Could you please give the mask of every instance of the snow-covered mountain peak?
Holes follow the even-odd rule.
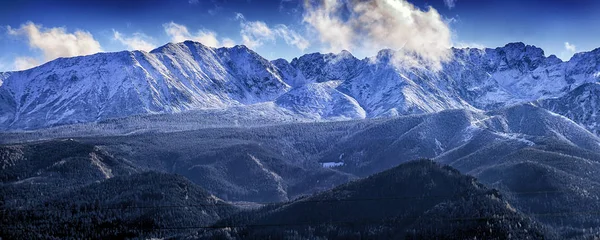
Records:
[[[350,53],[350,52],[346,50],[342,50],[340,53],[336,54],[332,53],[328,53],[324,54],[318,52],[314,53],[306,54],[300,57],[292,59],[290,64],[295,65],[299,65],[308,62],[323,63],[327,63],[334,64],[339,62],[348,61],[352,61],[359,60]]]
[[[150,51],[150,53],[156,54],[157,53],[163,53],[176,52],[182,45],[182,43],[176,43],[170,42],[162,46],[160,46]]]
[[[395,52],[394,50],[390,49],[383,49],[379,51],[378,52],[375,57],[373,57],[367,58],[371,64],[381,64],[386,65],[390,63],[393,59]]]
[[[522,42],[508,43],[504,47],[479,49],[477,48],[452,48],[453,57],[453,61],[464,62],[475,64],[491,72],[508,70],[513,69],[521,71],[532,71],[542,65],[548,65],[557,64],[563,62],[555,56],[545,57],[544,51],[540,48],[530,45],[526,45]]]
[[[526,53],[526,55],[533,55],[544,56],[544,51],[540,48],[533,45],[526,45],[525,43],[521,42],[513,42],[511,43],[507,43],[505,46],[501,47],[497,47],[496,50],[502,50],[506,52],[507,54],[510,53],[510,55],[520,55],[520,53]]]
[[[536,67],[541,61],[545,59],[544,51],[540,48],[530,45],[526,45],[520,42],[518,43],[508,43],[505,47],[497,49],[500,53],[504,53],[507,60],[510,61],[527,61],[531,62],[530,69],[531,70]]]
[[[0,89],[0,126],[7,128],[34,128],[68,123],[87,122],[111,118],[142,114],[178,112],[197,108],[217,108],[273,101],[290,88],[274,65],[254,52],[242,46],[230,48],[215,49],[196,42],[188,41],[180,43],[170,43],[149,52],[137,51],[127,51],[58,59],[32,69],[16,72],[7,77]]]
[[[379,51],[378,55],[360,60],[347,51],[336,53],[312,53],[295,58],[290,62],[284,59],[269,61],[245,46],[212,48],[192,40],[179,43],[170,43],[148,52],[140,51],[127,51],[58,59],[32,69],[0,75],[0,128],[13,129],[46,127],[52,125],[94,121],[140,114],[169,113],[198,109],[240,107],[266,102],[316,120],[392,116],[407,114],[436,112],[449,109],[490,110],[510,105],[542,99],[559,97],[583,84],[600,81],[600,49],[575,55],[570,61],[564,62],[553,55],[546,58],[542,49],[522,43],[510,43],[500,48],[451,48],[452,59],[442,64],[441,70],[434,69],[414,52],[386,49]]]
[[[328,53],[330,54],[313,53],[304,55],[298,58],[294,58],[291,62],[290,65],[302,73],[307,82],[323,82],[333,80],[346,80],[354,76],[359,69],[362,62],[347,51],[343,51],[338,54]]]
[[[390,49],[382,49],[374,56],[368,57],[363,61],[372,65],[377,65],[381,68],[389,67],[394,68],[402,69],[406,71],[410,71],[419,69],[423,71],[428,71],[433,73],[437,73],[443,70],[443,63],[445,63],[452,60],[453,56],[451,49],[448,52],[448,58],[446,59],[442,57],[439,61],[433,61],[416,52],[405,49],[400,49],[396,50]]]
[[[498,51],[503,51],[507,53],[507,55],[518,56],[522,56],[523,52],[525,54],[523,55],[533,56],[544,57],[544,53],[543,49],[540,48],[533,45],[526,45],[525,43],[521,42],[514,42],[510,43],[508,43],[505,45],[506,46],[494,48]]]
[[[562,59],[558,58],[556,55],[552,54],[553,55],[548,56],[546,60],[546,64],[549,65],[554,65],[559,64],[563,62]]]
[[[342,56],[346,58],[348,58],[355,57],[347,50],[341,50],[340,53],[336,54],[339,56]]]
[[[597,48],[590,51],[585,52],[581,52],[575,53],[571,59],[569,60],[578,60],[587,58],[590,56],[596,56],[600,55],[600,48]]]
[[[228,55],[232,57],[238,57],[253,58],[258,59],[263,62],[270,62],[266,59],[265,59],[257,53],[243,45],[236,45],[232,47],[223,47],[216,49],[217,52]]]
[[[600,70],[600,48],[598,48],[588,52],[582,52],[574,54],[572,58],[568,62],[569,68],[574,68],[578,70],[582,70],[588,73],[595,73],[594,70]]]
[[[495,49],[486,49],[486,54],[488,58],[492,60],[490,67],[494,68],[498,71],[503,71],[511,69],[518,70],[522,72],[534,70],[545,63],[546,58],[543,49],[530,45],[526,45],[520,42],[515,43],[509,43],[503,47],[499,47]]]

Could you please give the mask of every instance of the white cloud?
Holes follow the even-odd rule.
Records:
[[[269,28],[267,24],[261,21],[246,21],[245,17],[240,13],[236,13],[236,19],[240,20],[241,29],[240,34],[242,38],[242,44],[246,45],[249,48],[253,49],[257,47],[262,46],[264,42],[271,41],[271,42],[275,40],[275,33]]]
[[[5,64],[7,63],[3,60],[5,59],[0,59],[0,72],[3,72],[12,70],[12,68],[9,68],[8,64]]]
[[[445,5],[450,9],[454,8],[457,0],[444,0]]]
[[[40,61],[34,58],[30,57],[16,57],[14,63],[14,69],[19,71],[29,69],[37,66],[40,65]]]
[[[320,5],[305,4],[306,11],[303,18],[304,22],[311,26],[317,33],[320,41],[326,46],[325,50],[337,52],[343,50],[348,50],[373,55],[382,48],[401,49],[406,53],[402,58],[416,54],[431,67],[437,68],[442,67],[440,63],[450,59],[451,33],[448,24],[435,9],[430,7],[424,12],[405,0],[346,1],[342,0],[324,0]]]
[[[8,26],[8,33],[12,35],[21,35],[26,36],[31,48],[41,50],[45,61],[53,60],[59,57],[67,57],[92,54],[102,51],[102,49],[99,42],[93,38],[92,34],[86,31],[78,30],[72,33],[68,33],[66,29],[62,27],[52,28],[44,28],[31,22],[29,22],[16,29],[14,29]]]
[[[276,38],[281,38],[289,45],[294,46],[303,51],[311,44],[307,40],[295,31],[283,24],[279,24],[272,28],[268,26],[265,22],[259,21],[247,21],[241,13],[236,13],[236,19],[240,20],[241,29],[240,34],[242,38],[242,43],[250,48],[256,48],[261,46],[267,42],[275,42]]]
[[[453,47],[458,48],[470,48],[483,49],[487,47],[485,45],[473,42],[457,42],[453,44]]]
[[[317,7],[307,6],[307,12],[305,13],[303,21],[312,26],[317,32],[322,43],[329,45],[328,51],[353,50],[354,46],[352,39],[356,36],[355,26],[351,26],[352,22],[349,20],[346,22],[342,19],[341,14],[342,3],[337,0],[324,0],[323,4]]]
[[[565,42],[564,45],[565,49],[569,52],[571,53],[575,53],[576,51],[576,46],[572,44],[568,43],[570,42]]]
[[[221,42],[221,44],[225,47],[232,47],[236,45],[234,40],[233,40],[229,38],[223,38]]]
[[[60,57],[68,57],[92,54],[103,51],[100,44],[89,32],[80,30],[70,33],[63,27],[45,28],[32,22],[28,22],[15,29],[7,25],[7,33],[14,36],[25,36],[30,47],[35,50],[40,50],[43,55],[38,57],[22,56],[16,58],[13,64],[16,69],[21,70],[33,67],[45,62],[53,60]]]
[[[174,23],[175,22],[169,22],[171,23],[167,23],[163,24],[163,27],[168,36],[171,37],[171,41],[176,42],[181,42],[187,40],[189,40],[193,38],[191,34],[189,32],[186,26]]]
[[[128,49],[133,50],[139,50],[150,51],[156,47],[155,45],[151,43],[152,39],[149,37],[141,33],[134,33],[133,36],[129,37],[124,36],[124,35],[117,31],[113,30],[113,40],[119,41],[123,45],[127,46]]]
[[[163,27],[168,36],[170,37],[172,42],[182,42],[188,40],[196,41],[210,47],[219,47],[224,46],[229,47],[235,45],[235,43],[232,39],[224,38],[220,41],[219,40],[216,33],[212,31],[206,30],[200,30],[195,34],[190,33],[187,27],[183,25],[172,22],[163,24]]]
[[[280,24],[275,26],[274,31],[279,37],[283,38],[285,42],[289,45],[296,46],[299,50],[303,51],[309,47],[310,43],[303,37],[299,34],[293,30],[288,28],[286,25]]]
[[[193,40],[198,41],[205,44],[206,45],[212,47],[219,47],[222,45],[221,44],[217,38],[217,34],[215,32],[209,31],[205,31],[199,30],[201,31],[198,31],[197,35],[192,38]]]

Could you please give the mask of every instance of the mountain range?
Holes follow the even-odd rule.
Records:
[[[66,124],[96,122],[123,117],[194,111],[210,111],[216,109],[263,108],[257,112],[249,110],[247,114],[271,115],[274,121],[325,121],[371,118],[435,112],[449,109],[492,110],[515,104],[563,97],[561,106],[567,105],[584,92],[574,90],[584,84],[597,82],[600,77],[600,49],[576,54],[566,63],[553,55],[546,57],[542,49],[521,43],[512,43],[493,49],[451,48],[453,59],[444,63],[441,71],[425,66],[401,65],[394,60],[400,51],[382,50],[374,57],[358,59],[345,50],[337,54],[312,53],[294,59],[290,62],[283,59],[269,61],[242,45],[229,48],[211,48],[196,42],[187,41],[180,43],[170,43],[149,52],[141,51],[106,53],[70,58],[60,58],[33,69],[0,74],[0,128],[6,131],[37,129]],[[591,131],[595,131],[596,126],[585,121],[591,117],[579,117],[587,114],[586,109],[571,110],[571,115]],[[558,109],[557,103],[543,103],[542,107]],[[595,106],[595,99],[588,99],[590,107]]]
[[[282,59],[268,61],[244,46],[213,48],[191,41],[168,44],[151,51],[128,51],[58,59],[28,70],[0,74],[0,238],[106,238],[243,239],[286,238],[295,239],[390,239],[456,238],[525,239],[592,239],[600,237],[600,222],[596,214],[600,206],[600,144],[598,119],[600,63],[600,50],[577,54],[565,62],[553,56],[546,57],[541,49],[518,42],[494,49],[451,49],[453,57],[440,70],[423,65],[404,65],[398,62],[400,51],[382,50],[376,56],[358,60],[349,52],[307,54],[289,61]]]

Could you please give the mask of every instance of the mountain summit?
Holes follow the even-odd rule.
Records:
[[[191,110],[222,109],[268,103],[277,109],[273,115],[285,110],[299,118],[317,120],[354,119],[434,112],[449,109],[491,110],[513,104],[563,96],[583,83],[596,82],[600,77],[600,50],[578,53],[567,63],[553,56],[546,57],[542,49],[521,43],[511,43],[495,49],[452,49],[453,59],[443,65],[443,71],[433,71],[425,67],[409,66],[385,61],[385,56],[391,57],[401,52],[383,49],[377,56],[360,60],[345,50],[336,54],[314,53],[295,58],[291,62],[281,59],[269,61],[244,46],[225,48],[211,48],[196,42],[186,41],[181,43],[170,43],[149,52],[140,51],[105,53],[69,58],[60,58],[38,67],[23,71],[0,74],[0,129],[8,130],[33,129],[74,123],[93,122],[114,118],[161,113],[173,113]]]

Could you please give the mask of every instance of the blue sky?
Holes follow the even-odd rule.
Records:
[[[116,51],[138,49],[148,50],[168,42],[190,38],[215,47],[245,44],[268,59],[283,58],[289,59],[310,52],[338,51],[346,48],[359,57],[374,55],[377,49],[387,47],[391,48],[404,47],[431,56],[434,61],[440,55],[431,49],[441,49],[449,46],[498,47],[510,42],[520,41],[543,48],[547,55],[554,54],[567,61],[574,52],[587,51],[600,47],[600,18],[600,1],[592,0],[416,0],[374,0],[371,5],[352,0],[313,0],[307,6],[303,0],[147,0],[141,1],[95,0],[14,0],[0,2],[0,71],[28,68],[59,57],[88,54],[100,51]],[[362,14],[366,16],[371,13],[376,13],[385,18],[367,29],[354,26],[370,21],[355,17]],[[406,11],[411,13],[417,23],[403,23],[407,18],[397,17]],[[372,29],[391,29],[384,33]],[[425,41],[427,49],[421,45]]]

